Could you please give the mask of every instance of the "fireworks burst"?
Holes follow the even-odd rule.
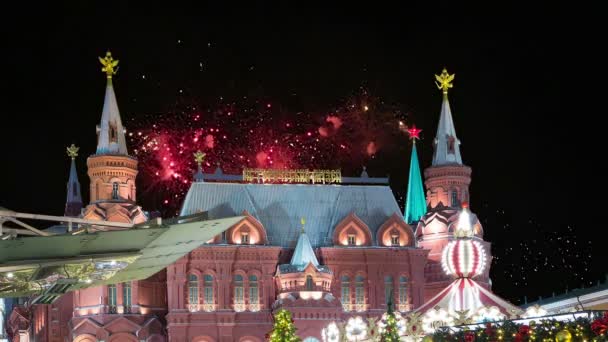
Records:
[[[175,214],[189,188],[196,165],[191,155],[199,149],[207,154],[203,166],[204,172],[212,172],[220,165],[224,173],[238,174],[246,167],[275,168],[340,168],[346,173],[354,173],[384,149],[390,149],[407,141],[403,133],[405,115],[393,106],[387,105],[363,90],[332,110],[322,110],[311,112],[288,108],[272,102],[245,98],[238,101],[221,101],[214,106],[205,107],[193,102],[179,102],[170,112],[147,116],[145,120],[132,122],[129,137],[142,172],[140,188],[147,206],[160,209],[164,214]]]

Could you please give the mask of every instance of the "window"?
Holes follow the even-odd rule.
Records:
[[[356,245],[356,239],[354,234],[349,234],[348,237],[348,245]]]
[[[401,276],[400,278],[399,276],[399,304],[407,304],[407,281],[406,277]]]
[[[127,283],[123,283],[123,303],[124,311],[126,312],[130,312],[130,310],[132,299],[132,293],[131,284],[132,283],[128,282]]]
[[[454,207],[458,207],[458,193],[456,189],[453,189],[451,192],[451,206]]]
[[[450,154],[454,154],[455,152],[455,138],[453,136],[449,136],[448,139],[448,153]]]
[[[189,304],[198,304],[199,299],[198,296],[198,277],[192,274],[188,276],[188,284]]]
[[[249,302],[251,305],[255,305],[259,304],[259,298],[258,281],[257,276],[253,275],[249,277]]]
[[[248,232],[241,232],[241,243],[244,244],[249,244],[249,236]]]
[[[115,181],[112,185],[112,199],[119,199],[118,191],[119,189],[119,184],[116,182]]]
[[[234,278],[234,303],[237,304],[242,304],[244,303],[243,282],[243,277],[240,275],[235,275]]]
[[[394,304],[394,299],[392,298],[393,294],[394,287],[393,286],[393,277],[391,276],[385,276],[385,303],[388,305],[390,299]]]
[[[117,299],[117,292],[116,285],[108,285],[108,304],[110,312],[110,313],[114,313],[116,309]]]
[[[77,186],[76,184],[72,184],[73,194],[73,196],[77,196]]]
[[[391,236],[391,245],[394,246],[399,246],[399,234],[397,233],[393,233]]]
[[[341,279],[341,301],[343,305],[343,307],[347,308],[350,304],[350,278],[347,276],[342,276]]]
[[[211,275],[204,275],[203,289],[204,293],[204,304],[214,304],[214,300],[213,281],[213,276]]]
[[[118,141],[117,140],[117,138],[116,129],[112,124],[109,128],[109,137],[110,143]]]
[[[313,290],[313,286],[314,286],[312,277],[311,275],[307,275],[306,277],[306,281],[305,286],[306,290]]]
[[[364,290],[365,292],[364,281],[364,277],[359,275],[360,276],[356,276],[355,281],[355,304],[358,305],[363,305],[365,302],[365,295]]]
[[[227,239],[227,235],[226,231],[223,231],[221,235],[221,243],[226,243]]]

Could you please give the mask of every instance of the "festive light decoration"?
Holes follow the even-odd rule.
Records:
[[[476,322],[499,321],[503,320],[506,318],[504,314],[502,314],[498,307],[493,306],[489,307],[483,307],[479,309],[473,317],[473,321]]]
[[[461,278],[468,278],[477,276],[482,274],[485,268],[486,256],[484,248],[479,241],[474,241],[470,239],[458,239],[448,243],[443,249],[442,258],[442,266],[446,274],[455,276]]]
[[[425,332],[429,333],[433,332],[440,327],[450,326],[454,324],[454,320],[448,311],[442,308],[434,308],[426,312],[422,319],[422,327]]]
[[[378,328],[380,335],[380,341],[399,341],[401,336],[406,335],[406,325],[405,320],[400,313],[396,312],[388,312],[383,314],[382,318],[378,322]]]
[[[546,315],[547,311],[538,305],[533,305],[535,306],[528,307],[522,316],[524,318],[528,318],[541,317]]]
[[[273,342],[300,342],[301,340],[295,333],[297,329],[296,328],[290,312],[284,309],[280,309],[275,313],[274,318],[274,326],[272,331],[266,335],[266,340]]]
[[[339,342],[340,340],[340,332],[336,323],[335,322],[331,322],[326,328],[322,329],[321,335],[322,335],[323,342]]]
[[[346,336],[348,341],[362,341],[366,338],[367,334],[367,326],[364,321],[359,315],[355,317],[350,317],[345,328],[346,332]]]
[[[597,317],[597,313],[592,314],[596,318],[588,317],[581,317],[567,321],[559,321],[555,319],[539,319],[539,321],[531,321],[527,324],[523,323],[519,323],[509,320],[498,323],[488,323],[484,326],[473,328],[456,330],[444,328],[438,329],[433,333],[427,336],[423,341],[444,342],[462,341],[467,342],[503,341],[524,342],[569,342],[573,341],[582,342],[607,342],[606,330],[596,329],[600,326],[608,326],[608,312],[604,312],[603,316]]]

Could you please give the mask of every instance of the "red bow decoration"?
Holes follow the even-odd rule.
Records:
[[[476,336],[474,332],[468,331],[467,333],[466,331],[464,338],[465,342],[474,342]]]

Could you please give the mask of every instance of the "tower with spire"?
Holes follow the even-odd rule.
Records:
[[[125,129],[122,124],[115,94],[112,80],[118,69],[118,60],[114,60],[109,50],[105,57],[98,59],[102,65],[101,71],[106,75],[106,88],[101,120],[97,128],[97,142],[96,153],[87,159],[88,174],[90,179],[90,204],[85,208],[84,217],[87,219],[135,223],[145,222],[147,218],[142,209],[136,203],[136,187],[135,179],[138,173],[137,164],[137,159],[128,154],[125,136]]]
[[[463,205],[468,206],[469,198],[469,186],[471,182],[471,168],[463,163],[460,148],[460,141],[457,137],[447,92],[452,88],[455,75],[450,73],[444,68],[440,75],[435,75],[436,84],[442,95],[442,102],[440,116],[436,135],[433,144],[434,152],[431,166],[424,170],[427,212],[420,218],[415,233],[418,246],[430,250],[427,264],[425,268],[426,286],[426,297],[432,296],[447,286],[452,280],[443,273],[440,261],[443,249],[454,238],[454,234],[457,227],[457,218]],[[473,230],[473,238],[478,240],[485,246],[489,257],[490,248],[489,243],[483,241],[483,229],[475,214],[470,213]],[[481,284],[489,287],[489,266],[479,278]]]
[[[406,222],[411,225],[419,220],[426,212],[426,204],[422,182],[422,180],[416,147],[416,140],[419,139],[419,135],[422,130],[417,128],[414,125],[409,129],[407,131],[412,141],[412,151],[411,155],[407,193],[404,216]]]
[[[68,156],[71,158],[71,162],[68,182],[67,183],[67,192],[66,205],[64,213],[65,216],[77,217],[80,216],[83,205],[81,194],[80,184],[78,179],[75,162],[75,159],[78,155],[78,150],[80,149],[73,144],[71,146],[66,148]]]

